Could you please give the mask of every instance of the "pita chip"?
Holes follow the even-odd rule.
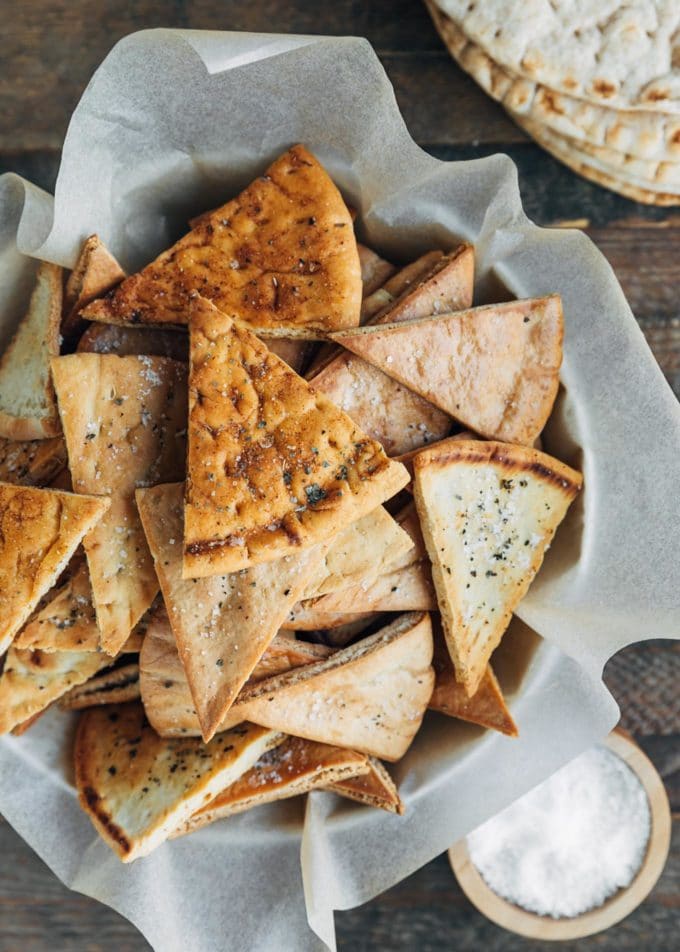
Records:
[[[377,758],[369,757],[367,762],[369,769],[364,773],[347,778],[333,781],[326,786],[328,790],[357,802],[402,815],[405,811],[405,807],[399,795],[393,780],[384,766]]]
[[[137,704],[90,708],[81,715],[75,742],[75,763],[76,785],[81,805],[106,843],[126,862],[148,855],[202,806],[251,767],[265,751],[282,740],[275,732],[250,724],[242,724],[216,737],[208,744],[189,738],[174,739],[160,738],[146,720],[143,707]]]
[[[581,487],[582,475],[538,450],[495,442],[457,441],[444,450],[425,450],[415,458],[414,495],[430,559],[445,635],[458,680],[464,685],[470,697],[477,691],[491,655],[510,622],[512,614],[532,582],[556,530]]]
[[[42,598],[57,581],[85,534],[90,531],[104,515],[110,504],[109,499],[75,495],[55,490],[20,487],[0,482],[0,655],[4,652]]]
[[[17,441],[0,438],[0,481],[25,486],[47,486],[66,466],[67,459],[66,446],[61,436],[49,439],[41,440]]]
[[[437,600],[432,579],[430,561],[425,559],[394,570],[389,570],[371,581],[351,587],[332,592],[319,598],[312,599],[310,603],[302,602],[320,612],[338,613],[343,614],[353,609],[356,613],[375,612],[427,611],[438,609]]]
[[[300,603],[293,607],[281,627],[286,630],[315,631],[343,628],[347,625],[361,624],[375,617],[373,612],[360,613],[350,612],[337,613],[318,610],[315,605],[308,602],[304,604]]]
[[[191,345],[188,470],[184,525],[184,577],[192,578],[231,572],[293,553],[326,539],[369,512],[401,489],[409,477],[404,468],[388,459],[380,446],[368,437],[324,395],[318,394],[244,327],[239,326],[202,298],[192,301],[190,335]]]
[[[375,252],[364,245],[357,243],[357,247],[360,263],[363,299],[369,296],[384,284],[396,271],[395,266],[382,258]]]
[[[429,450],[435,448],[444,450],[451,442],[462,440],[475,440],[477,436],[469,431],[463,430],[433,444],[428,445]],[[407,468],[412,479],[414,469],[413,462],[416,456],[422,451],[423,447],[421,446],[394,457]],[[407,488],[412,491],[412,482]],[[537,445],[536,448],[541,448]]]
[[[271,728],[324,743],[347,746],[355,750],[390,761],[398,760],[407,750],[421,722],[434,686],[434,674],[432,668],[432,634],[429,614],[414,613],[401,616],[377,633],[335,653],[328,659],[260,682],[244,690],[231,712],[235,717],[240,710],[247,711],[248,718]]]
[[[54,392],[50,378],[50,359],[59,353],[62,298],[62,272],[61,267],[42,261],[37,270],[36,282],[26,314],[20,322],[10,344],[0,358],[0,437],[12,440],[35,440],[59,436],[61,429]]]
[[[67,445],[71,475],[76,492],[106,493],[111,496],[111,509],[84,541],[102,650],[116,655],[158,592],[158,583],[134,499],[135,488],[183,478],[186,424],[186,368],[180,363],[161,357],[75,354],[54,359],[52,368]]]
[[[545,298],[506,302],[404,323],[372,326],[334,334],[332,338],[414,391],[477,433],[489,438],[530,445],[540,433],[552,409],[557,392],[562,354],[563,323],[561,300],[556,294]]]
[[[361,271],[351,218],[340,193],[319,162],[300,144],[283,154],[237,198],[199,219],[192,231],[136,275],[129,277],[106,298],[91,303],[82,314],[88,319],[110,323],[187,323],[187,296],[196,291],[209,298],[221,310],[264,336],[294,337],[293,330],[309,339],[318,339],[331,329],[358,325],[361,300]]]
[[[135,662],[111,670],[91,678],[85,683],[70,690],[60,699],[59,706],[65,710],[79,710],[107,704],[117,704],[135,701],[140,699],[139,673],[139,664]]]
[[[173,484],[137,491],[139,511],[154,560],[170,622],[206,741],[212,737],[236,696],[276,634],[288,612],[303,591],[324,551],[323,547],[314,547],[283,557],[276,562],[265,562],[239,573],[193,580],[182,579],[182,484]]]
[[[140,355],[165,357],[187,363],[189,346],[188,335],[174,330],[145,326],[139,327],[93,323],[83,332],[76,349],[76,353],[89,353],[114,354],[120,357]]]
[[[361,312],[361,324],[373,323],[376,317],[382,313],[394,303],[397,298],[424,279],[444,256],[442,250],[434,250],[426,253],[399,270],[391,276],[378,288],[364,297]]]
[[[65,285],[61,331],[64,337],[71,337],[83,324],[79,314],[82,309],[93,300],[103,295],[125,278],[125,272],[97,235],[95,234],[87,238],[83,244],[74,268],[67,280]]]
[[[333,628],[314,631],[313,636],[319,643],[333,648],[346,647],[349,643],[358,639],[361,634],[365,636],[377,630],[384,621],[384,616],[378,613],[367,613],[347,616],[357,620]]]
[[[245,811],[259,805],[295,796],[368,772],[368,758],[364,755],[338,747],[313,742],[296,737],[287,737],[281,744],[262,755],[255,765],[198,811],[173,836],[182,836],[217,820]]]

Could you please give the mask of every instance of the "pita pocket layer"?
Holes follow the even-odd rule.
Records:
[[[105,298],[89,305],[82,314],[88,319],[113,323],[187,323],[187,296],[196,291],[213,301],[220,310],[264,335],[292,337],[291,329],[313,340],[336,328],[356,326],[359,322],[362,289],[360,266],[351,218],[340,193],[319,162],[300,144],[281,156],[237,198],[201,218],[192,231],[135,276],[131,276]]]
[[[120,357],[139,355],[166,357],[187,363],[189,346],[188,335],[172,330],[147,326],[138,327],[93,323],[84,331],[75,350],[79,353],[115,354]]]
[[[242,704],[250,719],[281,731],[324,743],[340,745],[390,761],[398,760],[408,749],[419,727],[434,685],[434,674],[432,668],[432,633],[429,615],[413,613],[401,616],[377,633],[347,648],[339,650],[326,660],[263,681],[244,690],[232,713],[236,714]]]
[[[396,271],[395,266],[382,258],[370,248],[358,243],[357,248],[360,264],[362,287],[362,294],[364,299],[383,285]]]
[[[11,647],[8,651],[0,681],[0,734],[6,733],[43,710],[73,687],[85,682],[111,663],[111,659],[104,654],[96,652],[62,652],[44,653],[40,651],[24,651]]]
[[[182,579],[182,484],[173,484],[138,491],[137,497],[140,514],[154,560],[169,618],[194,701],[205,739],[209,740],[218,728],[222,719],[316,569],[324,553],[323,547],[314,547],[283,557],[276,562],[263,563],[242,572],[193,580]]]
[[[369,765],[366,756],[347,749],[313,742],[296,737],[287,737],[281,744],[263,754],[254,766],[191,817],[184,826],[177,830],[174,836],[184,835],[215,821],[247,810],[256,806],[306,793],[369,771]]]
[[[17,441],[0,438],[0,481],[25,486],[47,486],[66,466],[67,459],[66,446],[62,436],[44,440]]]
[[[423,611],[437,610],[438,605],[432,578],[429,559],[415,561],[409,565],[392,570],[388,570],[374,579],[351,587],[339,590],[303,603],[321,612],[340,613]]]
[[[90,302],[104,294],[126,277],[124,270],[96,234],[87,238],[83,244],[77,261],[65,284],[61,332],[64,337],[71,337],[84,323],[79,316],[80,311]]]
[[[110,504],[109,499],[76,495],[54,490],[20,487],[0,482],[0,655],[7,649],[40,600],[57,581],[85,534],[90,531],[104,515]]]
[[[138,663],[134,662],[93,677],[83,684],[73,688],[60,699],[60,707],[65,710],[79,710],[107,704],[117,704],[140,700],[139,669]]]
[[[360,624],[376,617],[374,612],[360,613],[348,612],[340,613],[320,611],[308,601],[305,605],[301,603],[295,605],[282,625],[283,630],[319,631],[343,628],[348,625]]]
[[[216,737],[207,745],[197,738],[167,739],[158,737],[146,720],[142,706],[137,703],[86,710],[80,717],[75,746],[76,785],[81,805],[102,837],[124,862],[130,862],[151,852],[203,805],[252,766],[265,751],[282,740],[276,733],[250,724],[242,724]]]
[[[444,256],[444,252],[440,250],[431,250],[402,268],[386,280],[383,285],[365,297],[362,303],[361,324],[372,323],[377,316],[385,311],[399,297],[426,277]]]
[[[511,620],[512,612],[528,590],[557,528],[582,485],[582,475],[544,453],[532,449],[495,442],[458,441],[441,450],[426,449],[414,459],[414,494],[424,537],[432,563],[432,571],[446,639],[458,680],[464,685],[470,697],[477,691],[490,657]]]
[[[110,494],[112,506],[106,516],[84,540],[102,649],[115,656],[158,592],[158,583],[134,499],[135,488],[183,478],[186,423],[186,368],[178,362],[158,357],[75,354],[58,358],[51,362],[68,451],[70,469],[75,491]]]
[[[486,306],[406,323],[364,327],[353,331],[334,334],[333,339],[378,367],[480,435],[505,441],[531,445],[542,430],[552,409],[557,392],[562,355],[563,323],[561,300],[556,294],[548,297]]]
[[[42,261],[37,269],[36,282],[27,311],[7,348],[0,358],[0,437],[16,440],[43,439],[59,435],[61,428],[54,392],[50,378],[50,359],[59,353],[62,300],[62,271],[58,266]]]
[[[191,344],[188,469],[184,527],[184,575],[189,578],[232,572],[286,555],[331,537],[346,525],[362,517],[401,489],[409,479],[404,467],[387,459],[383,450],[322,394],[318,394],[253,335],[200,297],[192,302],[190,334]]]
[[[354,801],[401,815],[405,812],[405,806],[390,775],[382,763],[374,757],[369,757],[367,762],[369,768],[367,772],[347,778],[333,781],[326,786],[328,790]]]

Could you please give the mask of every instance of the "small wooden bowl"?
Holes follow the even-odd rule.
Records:
[[[470,860],[466,840],[461,841],[449,849],[449,859],[454,873],[463,891],[472,904],[491,921],[507,930],[528,938],[547,940],[571,940],[585,937],[607,929],[622,920],[642,903],[656,883],[664,867],[669,850],[671,833],[671,814],[667,795],[661,778],[648,758],[626,733],[618,729],[608,736],[605,745],[623,760],[637,775],[647,793],[651,816],[651,830],[646,854],[638,873],[628,887],[617,892],[602,905],[577,917],[555,919],[526,911],[502,898],[492,891]]]

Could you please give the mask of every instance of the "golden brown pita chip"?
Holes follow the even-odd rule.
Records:
[[[182,579],[182,484],[173,484],[137,491],[139,511],[153,557],[175,639],[188,680],[205,739],[211,738],[243,685],[277,632],[288,612],[305,588],[325,550],[323,545],[282,557],[278,562],[267,562],[238,573],[195,580]]]
[[[112,323],[187,323],[187,295],[196,290],[213,301],[218,308],[264,335],[290,337],[291,328],[314,339],[335,328],[356,326],[359,322],[361,295],[361,272],[351,219],[340,193],[318,161],[300,144],[281,156],[237,198],[200,219],[193,230],[139,273],[125,280],[112,294],[85,309],[85,318]]]
[[[390,775],[382,763],[374,757],[368,757],[369,770],[365,773],[341,780],[336,780],[328,784],[326,789],[357,802],[375,807],[401,815],[405,812],[405,806]]]
[[[333,334],[332,338],[414,391],[476,432],[486,437],[530,445],[541,431],[552,409],[558,389],[562,350],[563,324],[560,296],[553,295],[545,298],[506,302],[399,324],[383,324]]]
[[[113,656],[118,653],[144,612],[149,608],[158,591],[158,583],[134,499],[135,488],[183,478],[186,428],[186,368],[180,363],[161,357],[75,354],[53,360],[53,375],[65,434],[74,489],[78,492],[106,493],[111,496],[111,509],[84,541],[102,649]]]
[[[56,582],[86,533],[91,531],[110,506],[109,499],[75,495],[53,490],[14,486],[6,483],[0,483],[0,655],[7,649],[40,600]]]
[[[394,265],[383,259],[376,252],[358,242],[357,247],[360,262],[363,298],[370,296],[373,292],[382,287],[385,283],[397,270]]]
[[[81,805],[104,840],[125,863],[147,855],[202,806],[251,767],[264,752],[282,740],[278,734],[251,724],[243,724],[214,738],[209,744],[192,738],[166,739],[158,737],[146,720],[143,707],[139,703],[87,709],[80,717],[75,746],[76,785]]]
[[[67,459],[66,446],[62,437],[43,440],[17,441],[0,438],[0,481],[25,486],[47,486],[65,468]]]
[[[59,353],[62,297],[62,271],[58,266],[42,261],[37,270],[36,283],[26,314],[20,322],[10,344],[0,358],[0,437],[16,440],[33,440],[58,436],[61,430],[55,397],[50,377],[50,359]]]
[[[61,698],[59,705],[63,710],[79,710],[101,705],[125,703],[140,700],[139,665],[135,662],[112,670],[92,678],[83,684],[71,689]]]
[[[110,324],[93,323],[85,331],[80,338],[76,349],[78,353],[114,354],[121,357],[140,355],[166,357],[187,363],[189,347],[188,335],[179,331],[150,327],[133,327]]]
[[[441,450],[425,450],[415,458],[414,493],[425,541],[432,561],[432,569],[446,640],[460,682],[465,685],[469,697],[477,691],[490,657],[511,620],[512,613],[529,588],[557,528],[582,485],[581,475],[561,462],[533,449],[494,442],[458,441]]]
[[[281,731],[324,743],[348,746],[355,750],[391,761],[397,760],[406,752],[420,724],[434,685],[431,624],[428,614],[408,614],[400,617],[377,633],[349,647],[339,650],[328,659],[260,682],[244,690],[230,713],[235,717],[241,710],[250,719]]]
[[[63,314],[61,330],[64,337],[69,337],[75,333],[83,323],[79,316],[80,311],[93,300],[103,295],[125,278],[125,272],[96,234],[87,238],[83,244],[77,261],[65,284]]]
[[[399,490],[409,478],[400,464],[390,462],[379,445],[365,435],[323,395],[317,394],[252,334],[199,297],[192,302],[188,472],[184,524],[184,575],[189,578],[231,572],[274,559],[330,538],[344,526],[362,517]]]
[[[315,789],[322,788],[332,782],[338,782],[369,771],[368,758],[364,755],[338,747],[314,742],[295,737],[287,737],[281,744],[263,754],[254,766],[191,817],[173,836],[181,836],[218,820],[247,810],[259,805],[303,794]]]

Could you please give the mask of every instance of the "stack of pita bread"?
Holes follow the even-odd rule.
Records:
[[[537,0],[517,4],[504,0],[425,0],[437,28],[453,57],[489,95],[503,104],[512,118],[544,148],[582,176],[644,204],[680,205],[680,5],[674,0],[612,0],[586,4],[572,0]]]
[[[30,306],[0,364],[0,651],[5,652],[0,684],[0,732],[27,730],[53,702],[81,714],[75,744],[76,781],[81,804],[103,837],[125,862],[147,854],[161,842],[262,803],[321,788],[398,814],[405,808],[384,763],[403,757],[429,709],[513,736],[517,730],[489,661],[581,483],[580,474],[533,447],[556,401],[564,321],[558,296],[473,307],[474,248],[432,251],[399,269],[355,240],[351,214],[327,172],[303,146],[295,146],[231,202],[196,219],[187,235],[138,273],[127,278],[96,236],[88,239],[64,290],[60,269],[42,263]]]

